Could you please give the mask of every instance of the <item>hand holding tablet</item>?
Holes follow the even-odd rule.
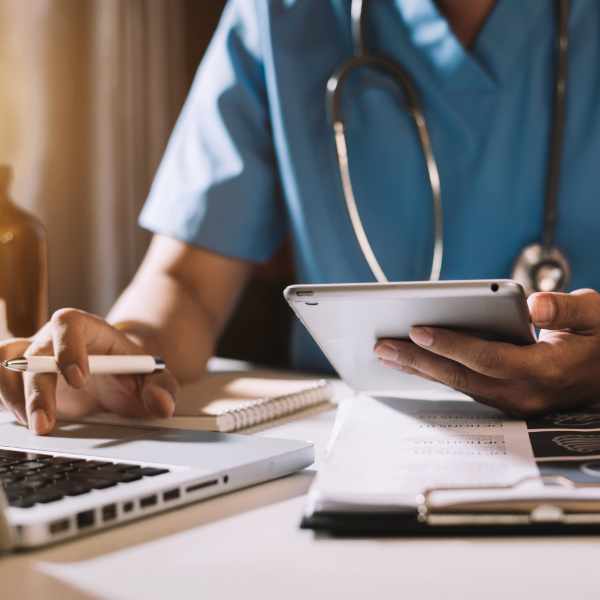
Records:
[[[589,290],[580,290],[570,294],[540,293],[529,297],[529,307],[518,283],[505,280],[312,286],[295,286],[286,290],[286,298],[343,379],[355,389],[375,393],[394,393],[406,380],[398,372],[411,373],[438,381],[511,414],[528,415],[584,405],[597,400],[600,384],[596,371],[600,360],[600,294]],[[534,325],[542,329],[536,344]]]

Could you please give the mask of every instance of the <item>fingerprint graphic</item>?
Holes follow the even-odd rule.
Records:
[[[547,416],[544,420],[552,423],[557,426],[564,425],[579,425],[596,426],[600,427],[600,413],[570,413],[568,414],[556,414]]]
[[[582,454],[600,453],[600,434],[588,435],[590,434],[563,434],[552,438],[552,441],[557,445],[571,452]]]

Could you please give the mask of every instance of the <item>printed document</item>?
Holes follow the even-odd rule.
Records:
[[[311,494],[312,507],[318,510],[375,507],[415,507],[418,495],[428,488],[450,486],[492,486],[512,484],[521,479],[539,475],[525,421],[507,419],[501,412],[468,399],[433,400],[402,398],[380,398],[358,394],[345,403],[328,456],[318,475]]]

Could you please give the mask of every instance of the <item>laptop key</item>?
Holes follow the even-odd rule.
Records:
[[[85,459],[74,458],[72,457],[55,456],[51,462],[56,465],[75,465],[81,463],[86,463]]]
[[[103,474],[112,475],[119,475],[119,472],[111,468],[104,467],[102,468],[87,468],[84,464],[75,468],[71,473],[70,471],[69,476],[81,476],[100,477],[105,475]]]
[[[143,476],[140,472],[124,472],[126,473],[121,473],[119,477],[119,482],[126,483],[132,482],[134,481],[141,480]]]
[[[103,479],[117,483],[126,483],[136,481],[142,479],[142,475],[141,472],[136,472],[132,471],[128,472],[111,472],[107,470],[103,470],[101,471],[95,472],[93,476],[98,478]]]
[[[27,452],[27,460],[51,461],[55,458],[51,455],[40,454],[31,452]]]
[[[74,471],[74,467],[66,465],[67,466],[52,466],[42,469],[36,473],[46,478],[51,479],[57,480],[66,478],[67,474]]]
[[[21,463],[26,462],[28,458],[26,453],[18,452],[14,452],[10,451],[11,453],[9,456],[8,451],[1,451],[4,453],[0,455],[0,466],[7,467]]]
[[[93,469],[100,468],[104,467],[108,465],[112,465],[113,463],[108,462],[104,461],[93,460],[89,460],[84,463],[78,466],[85,469]]]
[[[80,483],[73,481],[62,481],[60,482],[56,482],[52,485],[51,489],[63,494],[67,496],[77,496],[85,494],[90,492],[93,488],[89,483]]]
[[[28,461],[26,457],[22,458],[0,458],[0,465],[3,467],[11,468],[11,467],[23,462],[24,462]]]
[[[16,484],[21,481],[21,478],[11,477],[4,477],[0,478],[0,485],[5,488],[5,487],[9,485]]]
[[[28,477],[22,481],[22,485],[30,489],[34,490],[46,487],[49,485],[49,480],[39,477]]]
[[[118,463],[111,465],[114,468],[119,471],[126,471],[137,470],[141,468],[139,465],[133,464],[121,463]]]
[[[15,498],[25,496],[30,494],[30,490],[26,486],[17,484],[9,484],[4,487],[5,493],[8,498]]]
[[[52,488],[47,489],[38,491],[28,496],[23,497],[25,500],[29,499],[35,503],[49,503],[57,501],[62,499],[65,496],[57,490]]]
[[[92,472],[97,476],[102,477],[114,478],[120,480],[124,476],[135,475],[139,475],[141,478],[141,467],[134,467],[126,470],[122,469],[118,469],[113,467],[106,467]]]
[[[0,459],[27,460],[27,453],[19,451],[0,449]]]
[[[141,469],[142,476],[146,476],[153,477],[159,475],[167,473],[169,473],[169,469],[159,468],[149,467],[145,467]]]
[[[24,489],[16,490],[10,491],[12,492],[5,491],[6,498],[10,504],[14,500],[31,496],[35,491],[28,489]]]
[[[104,489],[115,486],[120,481],[116,478],[111,478],[100,476],[96,474],[92,475],[87,475],[79,473],[69,474],[67,481],[75,482],[76,483],[87,486],[93,489]]]
[[[86,478],[82,480],[82,482],[94,489],[99,490],[105,489],[116,486],[119,481],[116,480],[101,478]]]
[[[25,508],[29,508],[33,507],[35,503],[31,499],[21,498],[8,499],[8,503],[10,507]]]
[[[38,470],[47,466],[45,463],[38,461],[27,461],[17,464],[10,469],[14,472],[32,471]]]

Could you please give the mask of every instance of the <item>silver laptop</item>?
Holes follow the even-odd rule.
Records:
[[[30,548],[75,537],[292,473],[312,464],[314,457],[313,445],[309,442],[185,430],[136,428],[93,424],[61,423],[52,435],[45,437],[34,436],[24,426],[3,420],[0,424],[0,481],[8,501],[6,515],[10,528],[13,548]]]

